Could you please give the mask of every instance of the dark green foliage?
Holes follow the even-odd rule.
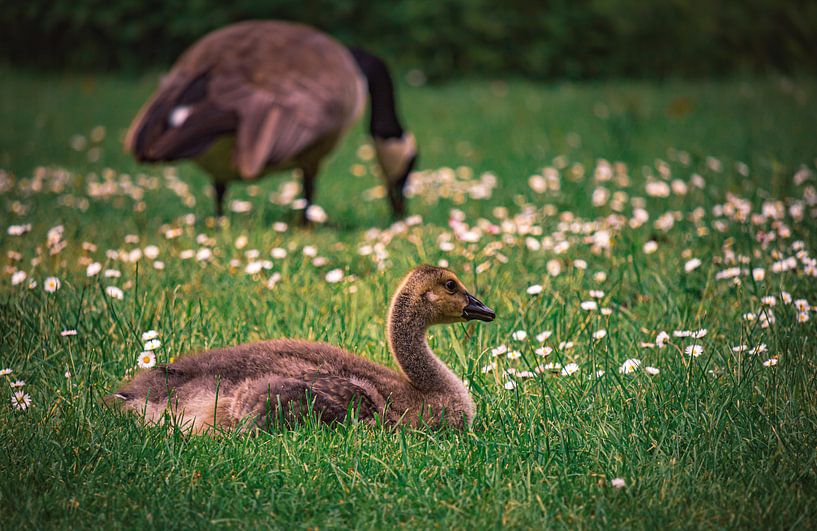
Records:
[[[538,79],[613,76],[693,76],[743,72],[816,72],[813,50],[817,48],[816,4],[807,0],[758,0],[715,2],[700,0],[671,0],[653,3],[628,0],[552,0],[540,3],[530,0],[445,0],[430,2],[356,0],[238,0],[230,3],[213,0],[114,0],[0,0],[1,59],[13,64],[55,68],[129,69],[168,64],[186,47],[207,32],[235,21],[254,18],[272,18],[302,21],[321,28],[345,42],[378,51],[402,69],[419,68],[434,80],[459,76],[525,76]]]

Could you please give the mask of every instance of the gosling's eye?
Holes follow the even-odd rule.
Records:
[[[456,282],[452,280],[448,280],[445,284],[445,289],[451,293],[455,293],[457,290],[457,286]]]

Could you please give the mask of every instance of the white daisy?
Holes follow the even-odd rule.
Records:
[[[521,358],[521,352],[517,350],[512,350],[507,353],[507,358],[511,360],[515,360]]]
[[[684,268],[687,273],[691,272],[700,267],[702,263],[700,259],[696,258],[691,259],[685,263]]]
[[[768,351],[768,347],[765,343],[761,343],[760,345],[754,347],[750,350],[750,354],[758,354],[763,353]]]
[[[139,367],[145,369],[152,368],[156,363],[156,358],[154,353],[149,351],[144,351],[139,355],[138,364]]]
[[[637,359],[628,359],[619,367],[619,372],[623,374],[630,374],[637,371],[640,365],[641,365],[641,361]]]
[[[544,290],[542,286],[538,284],[536,284],[529,286],[526,291],[530,295],[536,295],[540,294]]]
[[[763,366],[768,367],[776,366],[778,363],[778,359],[776,358],[770,358],[763,362]]]
[[[269,278],[266,282],[265,286],[269,289],[274,289],[278,282],[281,280],[282,276],[279,272],[274,272]]]
[[[105,293],[110,297],[114,299],[121,300],[124,298],[124,294],[122,290],[115,286],[109,286],[105,288]]]
[[[670,338],[669,334],[665,331],[660,331],[656,338],[656,345],[660,348],[665,348],[666,345]]]
[[[331,283],[337,283],[343,280],[344,273],[342,269],[333,269],[326,273],[325,278],[326,282]]]
[[[569,363],[563,367],[561,371],[561,375],[564,376],[569,376],[579,371],[579,367],[578,364],[574,363]]]
[[[5,368],[5,369],[0,370],[0,377],[5,376],[12,374],[13,370],[9,368]]]
[[[315,223],[325,223],[329,218],[322,206],[318,205],[309,205],[306,210],[306,219]]]
[[[607,335],[607,331],[605,329],[601,329],[596,331],[593,333],[593,338],[598,340],[603,338]]]
[[[98,262],[91,262],[86,268],[86,276],[91,277],[96,276],[102,269],[102,264]]]
[[[516,381],[512,380],[508,380],[504,385],[505,390],[511,390],[516,389],[517,385]]]
[[[542,343],[550,337],[551,337],[552,333],[551,331],[545,331],[540,333],[535,336],[537,341],[540,343]]]
[[[195,257],[197,261],[206,261],[210,259],[213,255],[212,250],[206,247],[201,247],[196,253]]]
[[[685,348],[685,353],[687,356],[698,357],[703,353],[703,346],[699,345],[690,345]]]
[[[28,232],[32,229],[32,224],[26,224],[24,225],[10,225],[7,230],[7,234],[14,236],[19,236],[23,235]]]
[[[540,356],[547,356],[551,354],[553,350],[551,347],[544,346],[536,349],[535,350],[535,354],[539,355]]]
[[[651,240],[646,242],[643,246],[643,252],[646,254],[652,254],[657,251],[658,247],[658,243],[653,240]]]
[[[622,478],[615,478],[611,480],[611,486],[614,488],[619,489],[624,488],[626,487],[626,483],[624,479]]]
[[[11,283],[13,286],[18,285],[25,281],[27,277],[27,272],[19,270],[21,271],[15,271],[12,275],[11,279]]]
[[[158,257],[159,253],[159,248],[154,245],[150,245],[144,248],[144,254],[147,258],[151,260],[154,260]]]
[[[62,331],[61,331],[60,335],[63,337],[72,336],[76,336],[77,334],[77,330],[73,329],[66,329]]]
[[[657,375],[660,373],[660,369],[650,366],[649,366],[645,368],[645,372],[652,376]]]
[[[13,382],[10,382],[10,384],[9,384],[11,388],[20,388],[24,386],[25,386],[25,381],[21,380],[17,380]]]
[[[508,347],[504,344],[502,344],[492,349],[491,348],[491,352],[494,357],[499,356],[506,353],[508,351]]]
[[[582,309],[586,311],[590,311],[597,310],[598,306],[598,304],[594,301],[582,301],[580,305]]]
[[[61,281],[56,277],[49,277],[44,280],[43,289],[49,293],[53,293],[60,289],[61,285]]]
[[[11,404],[15,409],[24,411],[31,405],[32,401],[29,395],[23,391],[16,391],[11,398]]]
[[[497,368],[497,363],[495,362],[491,362],[491,363],[487,365],[482,367],[481,370],[482,373],[487,373],[492,371]]]
[[[161,346],[161,341],[155,338],[149,340],[144,343],[144,350],[147,351],[152,351],[160,348]]]
[[[561,372],[562,365],[558,362],[554,363],[552,362],[546,364],[537,366],[535,370],[538,373],[547,372],[545,371],[556,372]]]
[[[528,338],[527,337],[527,332],[524,330],[518,330],[514,332],[513,332],[512,336],[513,340],[518,341],[523,341]]]

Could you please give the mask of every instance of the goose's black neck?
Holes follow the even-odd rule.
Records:
[[[351,53],[367,80],[371,108],[370,115],[370,132],[373,137],[383,139],[399,138],[403,136],[404,130],[398,118],[395,103],[393,82],[386,64],[378,57],[358,48],[350,48]]]

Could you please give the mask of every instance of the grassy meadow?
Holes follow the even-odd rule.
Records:
[[[817,82],[777,79],[714,82],[596,83],[459,82],[436,87],[400,87],[401,111],[421,150],[406,222],[392,225],[362,125],[353,130],[319,176],[316,198],[329,219],[309,230],[297,226],[297,178],[286,174],[231,188],[227,220],[215,221],[207,178],[194,165],[138,166],[122,151],[121,140],[130,120],[159,78],[46,75],[0,71],[0,369],[4,369],[0,407],[0,502],[4,528],[186,528],[212,526],[291,528],[708,527],[810,528],[817,526],[817,320],[817,222]],[[191,436],[179,430],[141,426],[135,418],[110,413],[99,401],[136,367],[145,330],[159,332],[158,362],[199,350],[278,336],[326,341],[393,367],[383,330],[389,298],[403,274],[418,263],[447,264],[498,315],[495,322],[432,328],[429,344],[470,386],[478,413],[467,432],[314,425],[262,435]]]

